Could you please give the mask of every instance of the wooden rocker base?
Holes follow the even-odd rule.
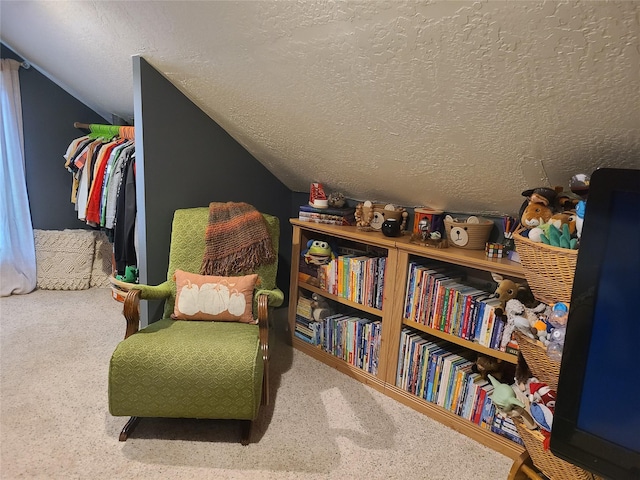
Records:
[[[130,417],[130,418],[125,425],[122,430],[119,436],[119,441],[123,442],[127,440],[129,436],[135,429],[139,423],[141,419],[140,417]],[[249,420],[241,420],[241,444],[246,447],[250,442],[251,433],[253,425],[253,421]]]
[[[123,442],[127,440],[129,435],[136,427],[140,421],[140,417],[131,417],[127,422],[123,428],[119,436],[119,441]]]

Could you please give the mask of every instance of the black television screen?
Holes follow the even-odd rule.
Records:
[[[640,347],[640,170],[603,168],[594,172],[591,178],[575,273],[565,341],[562,358],[550,446],[555,455],[598,475],[615,480],[640,479]]]

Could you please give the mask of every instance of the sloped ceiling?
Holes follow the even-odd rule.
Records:
[[[351,198],[392,202],[406,206],[427,205],[455,212],[514,213],[522,201],[521,191],[534,186],[567,185],[571,175],[604,166],[640,168],[640,6],[639,2],[373,1],[320,2],[306,1],[105,2],[1,1],[1,41],[72,94],[105,116],[133,117],[132,55],[142,55],[294,191],[308,191],[310,181],[322,181],[328,191],[341,191]]]

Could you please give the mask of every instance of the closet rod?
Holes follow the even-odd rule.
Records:
[[[74,122],[73,127],[74,125],[74,128],[82,129],[86,129],[89,130],[90,128],[90,124],[82,123],[78,122]]]

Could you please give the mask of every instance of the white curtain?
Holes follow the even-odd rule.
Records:
[[[34,238],[26,185],[21,97],[19,82],[19,73],[20,63],[10,59],[1,59],[1,79],[0,98],[1,102],[0,135],[1,139],[0,162],[0,295],[5,296],[13,294],[27,294],[36,288],[36,263]]]

